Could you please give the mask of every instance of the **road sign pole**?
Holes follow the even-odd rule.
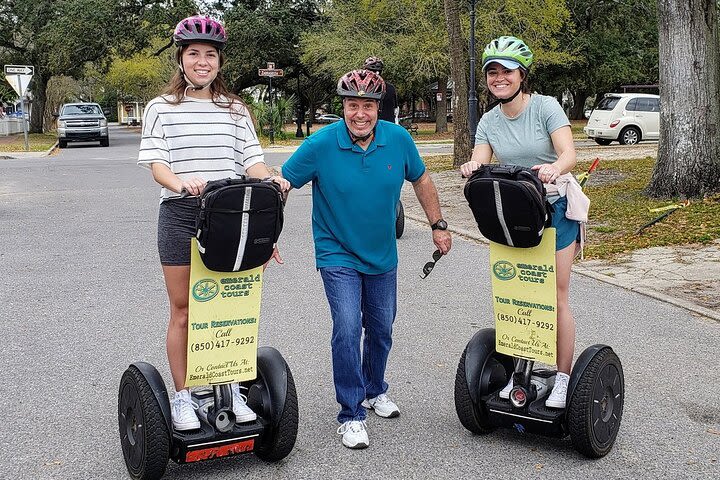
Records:
[[[274,127],[273,104],[272,81],[272,77],[268,77],[269,79],[269,83],[270,105],[270,128],[269,132],[270,138],[270,143],[274,145]]]
[[[21,103],[23,111],[22,110],[22,115],[21,119],[23,127],[25,147],[25,151],[28,152],[29,150],[29,145],[28,134],[27,123],[25,117],[26,110],[25,103],[23,97],[21,97]],[[22,86],[21,79],[21,75],[17,75],[18,85],[21,91],[23,91]],[[29,113],[28,116],[29,119]]]

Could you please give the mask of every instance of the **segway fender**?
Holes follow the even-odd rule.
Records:
[[[579,380],[582,376],[587,366],[597,353],[606,348],[612,350],[612,348],[607,345],[601,344],[595,344],[585,349],[578,358],[572,370],[568,386],[567,401],[568,406],[571,403],[573,394]]]
[[[272,427],[277,428],[285,406],[288,380],[287,371],[287,364],[279,351],[272,347],[258,347],[257,362],[258,371],[265,381],[271,399],[270,408]]]
[[[466,379],[470,396],[474,404],[478,404],[480,400],[479,384],[480,385],[482,370],[487,358],[495,349],[495,329],[487,328],[478,331],[471,339],[467,345],[465,361],[465,367]]]
[[[160,408],[168,429],[168,433],[173,431],[171,421],[171,414],[168,394],[163,380],[161,376],[154,366],[146,362],[136,362],[131,365],[138,369],[151,387],[151,388]]]

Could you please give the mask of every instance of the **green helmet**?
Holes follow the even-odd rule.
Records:
[[[493,62],[497,62],[508,68],[512,69],[521,68],[527,71],[532,63],[533,59],[533,54],[529,47],[520,39],[513,36],[502,36],[493,40],[486,46],[482,56],[482,71],[485,71],[489,63]]]

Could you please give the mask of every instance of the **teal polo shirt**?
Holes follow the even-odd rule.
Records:
[[[348,267],[367,274],[382,274],[396,267],[398,262],[395,231],[396,207],[404,180],[415,182],[425,173],[425,166],[409,133],[398,125],[380,120],[377,125],[374,139],[366,150],[352,143],[344,121],[335,122],[307,138],[295,153],[282,165],[282,174],[296,189],[312,181],[313,204],[312,222],[317,268],[336,266]]]

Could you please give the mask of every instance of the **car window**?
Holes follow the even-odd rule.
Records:
[[[637,110],[639,111],[646,112],[651,111],[651,108],[649,104],[649,99],[647,98],[639,98],[638,101],[638,106]]]
[[[63,108],[62,115],[98,115],[102,114],[102,113],[98,105],[67,105]]]
[[[613,110],[616,105],[620,101],[621,97],[610,96],[602,99],[596,108],[596,110]]]
[[[659,112],[660,110],[660,104],[659,99],[655,98],[651,98],[649,99],[650,103],[650,109],[649,111],[655,112]]]
[[[634,111],[639,110],[638,105],[638,100],[640,99],[632,99],[627,103],[626,110],[629,111]]]

